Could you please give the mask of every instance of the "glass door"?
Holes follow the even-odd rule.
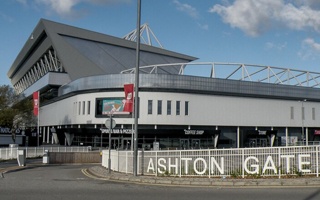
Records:
[[[192,149],[200,149],[200,139],[192,139]]]
[[[127,150],[131,150],[131,144],[132,146],[131,138],[123,138],[122,141],[122,149]]]
[[[190,148],[189,145],[189,139],[180,139],[180,149],[189,149]]]

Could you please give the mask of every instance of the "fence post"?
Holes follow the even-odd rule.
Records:
[[[141,157],[141,175],[144,175],[144,147],[142,148]]]
[[[158,160],[157,162],[158,155],[158,151],[156,151],[156,157],[155,161],[156,165],[156,176],[158,176],[158,169],[157,171],[158,167],[157,169],[158,165]]]
[[[244,164],[245,166],[244,157],[244,150],[246,149],[242,149],[242,177],[243,179],[245,175],[244,174],[245,168]]]
[[[128,168],[128,161],[127,157],[128,151],[125,151],[125,168],[126,166],[125,171],[126,175],[127,174]]]
[[[120,169],[119,165],[120,166],[119,160],[120,162],[119,148],[117,151],[117,164],[118,162],[117,169],[118,167],[117,171],[119,172],[119,167]]]
[[[183,151],[179,150],[180,161],[179,162],[180,169],[179,170],[179,176],[181,179],[182,173],[182,161],[181,163],[182,156],[182,152]]]
[[[139,174],[140,161],[139,157],[140,159],[140,153],[138,149],[138,154],[137,158],[138,156],[137,161],[137,174]]]
[[[279,179],[281,179],[281,148],[278,147],[278,169]]]
[[[320,146],[317,146],[316,149],[316,176],[319,177],[319,150]]]
[[[209,178],[211,178],[211,153],[210,155],[211,152],[209,148],[208,151],[208,158],[209,166],[208,164],[209,168]]]

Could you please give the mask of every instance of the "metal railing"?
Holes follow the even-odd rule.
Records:
[[[86,152],[91,151],[91,146],[83,146],[67,147],[59,146],[57,147],[24,147],[4,148],[0,148],[0,160],[4,160],[15,159],[17,158],[17,151],[20,150],[26,150],[26,158],[42,157],[44,154],[46,150],[50,152]]]
[[[181,177],[191,176],[196,177],[247,177],[274,176],[278,177],[293,176],[312,175],[319,176],[319,156],[320,146],[298,146],[294,147],[257,148],[227,149],[188,150],[158,151],[138,151],[138,174],[161,176],[169,175]],[[133,169],[133,152],[129,151],[111,151],[111,169],[117,171],[125,173],[132,173]],[[104,150],[102,154],[102,166],[108,168],[108,151]]]
[[[178,63],[160,64],[144,66],[139,67],[139,71],[142,73],[156,74],[162,70],[166,70],[170,68],[175,68],[179,71],[178,74],[181,75],[185,75],[186,68],[193,68],[197,67],[198,68],[207,69],[207,75],[199,75],[214,78],[237,80],[254,82],[258,82],[280,84],[298,86],[311,87],[320,88],[320,73],[301,70],[263,65],[236,63],[214,62],[191,62],[189,63]],[[120,72],[122,74],[131,74],[135,73],[135,68],[130,68],[132,69],[127,69]]]

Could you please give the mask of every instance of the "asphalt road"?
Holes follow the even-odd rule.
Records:
[[[168,200],[172,199],[177,200],[194,200],[199,199],[222,200],[247,200],[254,199],[258,200],[263,199],[270,200],[283,199],[298,200],[320,200],[320,188],[305,187],[303,188],[226,188],[212,187],[208,188],[196,187],[157,186],[152,185],[132,184],[117,182],[111,182],[103,180],[96,180],[85,176],[81,171],[81,169],[92,167],[92,165],[47,165],[45,166],[35,166],[23,170],[5,173],[3,178],[0,177],[0,200],[7,200],[19,199],[30,200],[38,200],[64,199],[73,200],[92,199],[97,200],[101,199],[108,200],[117,200],[121,199],[126,200]]]

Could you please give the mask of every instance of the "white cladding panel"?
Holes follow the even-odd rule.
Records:
[[[303,125],[307,127],[318,127],[320,116],[320,103],[312,102],[302,102],[286,100],[268,99],[228,96],[214,95],[187,94],[183,93],[150,92],[140,92],[140,113],[139,124],[162,125],[176,125],[231,126],[255,126],[259,127],[263,126],[272,127],[299,127]],[[96,98],[124,97],[124,92],[103,92],[97,93],[81,94],[41,107],[40,112],[40,126],[74,124],[103,124],[106,118],[95,118]],[[130,118],[116,118],[117,124],[132,124],[133,120]],[[152,115],[148,114],[148,100],[152,100]],[[162,114],[158,115],[158,100],[162,100]],[[171,101],[171,115],[167,115],[167,101]],[[180,115],[176,115],[176,102],[180,100]],[[185,102],[188,102],[188,115],[185,115]],[[302,103],[305,111],[305,117],[302,121]],[[90,102],[90,114],[87,113],[88,102]],[[83,113],[83,102],[85,105]]]

